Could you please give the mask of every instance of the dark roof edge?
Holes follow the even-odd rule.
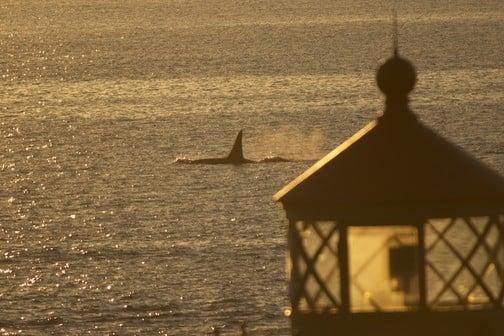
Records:
[[[273,198],[276,201],[281,201],[284,196],[294,189],[305,180],[307,179],[325,165],[350,147],[361,138],[378,125],[379,120],[374,120],[365,126],[329,153],[321,159],[292,181],[285,186],[274,195]]]

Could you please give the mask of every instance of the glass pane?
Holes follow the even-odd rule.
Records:
[[[456,218],[451,229],[446,232],[445,237],[449,242],[462,257],[466,258],[470,252],[471,249],[477,241],[479,230],[484,230],[485,224],[481,225],[473,225],[474,232],[463,218]]]
[[[503,265],[500,260],[500,256],[504,248],[502,241],[498,220],[487,217],[470,217],[472,218],[430,219],[426,225],[426,258],[428,303],[431,308],[444,310],[465,309],[479,309],[494,305],[501,305],[497,301],[503,282]]]
[[[335,222],[306,222],[298,221],[291,228],[293,231],[291,235],[290,247],[293,271],[291,273],[291,300],[294,308],[303,311],[338,311],[340,300],[340,285],[338,255],[337,251],[339,236],[338,228]]]
[[[417,308],[419,300],[418,285],[418,251],[417,228],[409,226],[384,226],[382,227],[351,227],[348,232],[349,246],[349,259],[351,295],[351,311],[403,311]]]

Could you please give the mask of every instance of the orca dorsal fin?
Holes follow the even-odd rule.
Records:
[[[242,139],[242,135],[243,131],[241,130],[240,130],[236,138],[233,146],[231,151],[228,156],[228,158],[233,160],[235,161],[239,160],[243,160]]]

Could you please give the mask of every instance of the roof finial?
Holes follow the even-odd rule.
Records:
[[[394,0],[392,10],[393,18],[392,22],[393,52],[393,56],[389,58],[386,62],[379,67],[376,76],[377,83],[380,89],[386,96],[384,116],[401,115],[411,115],[408,105],[408,95],[413,89],[416,82],[416,71],[413,65],[407,60],[399,56],[398,45],[398,31],[397,8],[397,0]]]
[[[398,24],[397,13],[397,9],[396,7],[397,3],[398,2],[394,1],[393,12],[393,48],[394,56],[397,57],[398,55]]]

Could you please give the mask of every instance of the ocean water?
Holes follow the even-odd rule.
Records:
[[[380,113],[384,101],[374,83],[375,67],[391,54],[390,1],[225,0],[31,1],[4,0],[0,6],[0,334],[6,335],[206,335],[216,326],[226,335],[239,335],[239,323],[246,321],[251,335],[289,335],[289,322],[281,312],[288,302],[284,260],[286,252],[286,224],[282,208],[273,202],[272,195],[285,184]],[[445,2],[422,0],[399,2],[400,52],[417,66],[418,82],[410,103],[420,119],[504,175],[504,4],[501,0]],[[175,159],[226,155],[239,129],[244,129],[244,152],[253,160],[276,154],[294,161],[241,166],[174,165]]]

